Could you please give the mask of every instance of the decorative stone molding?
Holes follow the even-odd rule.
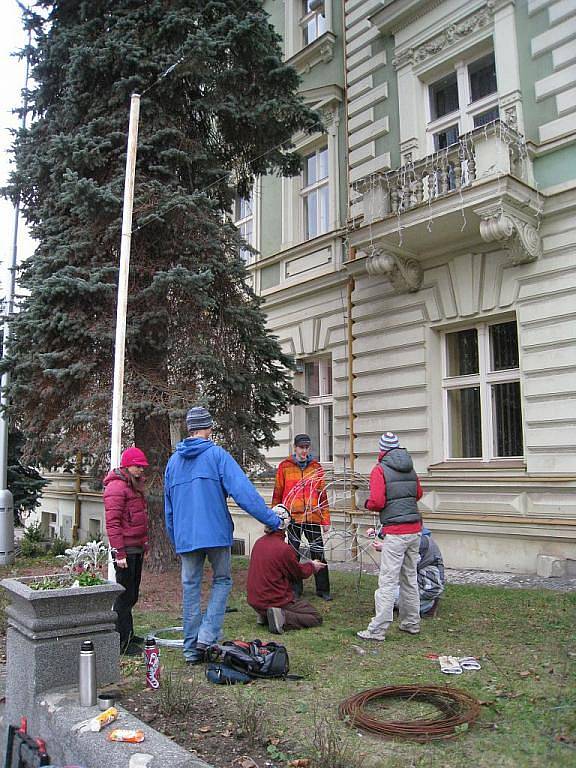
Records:
[[[542,241],[535,222],[506,206],[498,204],[474,211],[480,216],[480,236],[486,242],[502,242],[506,244],[509,250],[511,262],[515,265],[529,263],[538,259],[542,254]]]
[[[418,291],[423,281],[423,271],[418,261],[412,257],[407,257],[388,250],[386,251],[374,249],[366,262],[366,272],[372,276],[385,276],[391,283],[395,292],[399,294]]]
[[[519,118],[520,118],[519,111],[521,109],[522,99],[522,94],[517,90],[500,97],[499,102],[500,106],[501,118],[506,125],[513,129],[518,131],[520,129]]]
[[[318,111],[322,117],[322,121],[327,132],[334,136],[336,135],[340,122],[340,113],[339,104],[335,105],[328,105],[321,107]]]
[[[299,74],[305,74],[311,71],[313,67],[320,63],[328,63],[334,58],[336,37],[332,32],[325,32],[312,43],[302,49],[288,60],[288,64],[292,64]]]
[[[408,64],[418,64],[448,47],[453,46],[456,42],[493,23],[493,16],[496,9],[496,1],[489,0],[484,7],[460,21],[449,25],[446,29],[421,45],[397,51],[392,63],[394,67],[398,69]]]

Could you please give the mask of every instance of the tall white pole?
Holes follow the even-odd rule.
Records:
[[[114,370],[110,464],[111,468],[119,467],[122,438],[122,417],[127,303],[133,208],[134,187],[140,103],[140,94],[133,94],[131,98],[128,143],[125,180],[124,197],[117,303]]]
[[[110,455],[110,468],[117,468],[120,463],[122,436],[122,421],[125,353],[126,321],[131,241],[135,171],[137,150],[138,127],[140,106],[140,94],[133,94],[131,98],[125,180],[119,273],[117,299],[115,350],[113,392],[111,446]],[[109,548],[108,569],[108,579],[115,582],[115,571],[110,549]]]

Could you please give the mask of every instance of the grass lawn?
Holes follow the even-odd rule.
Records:
[[[235,588],[228,603],[239,610],[225,616],[225,639],[274,639],[288,646],[292,673],[304,676],[300,681],[257,681],[249,686],[219,687],[205,681],[202,667],[185,667],[180,649],[160,648],[163,668],[163,707],[168,710],[181,705],[183,695],[195,699],[197,711],[183,709],[174,738],[186,733],[191,740],[180,742],[191,749],[201,723],[214,723],[214,738],[241,725],[245,730],[255,726],[254,741],[260,741],[259,755],[268,753],[274,766],[286,765],[287,760],[317,754],[310,768],[408,767],[455,768],[561,767],[576,766],[576,644],[574,640],[576,593],[473,586],[449,585],[436,618],[423,621],[419,637],[401,633],[393,624],[384,643],[366,643],[355,636],[372,615],[376,577],[331,571],[333,602],[327,605],[313,596],[313,584],[306,583],[306,596],[324,613],[324,624],[319,628],[275,636],[257,625],[240,586],[244,580],[246,559],[234,558]],[[423,744],[385,741],[359,732],[337,719],[338,704],[348,696],[371,687],[419,683],[459,687],[483,702],[481,721],[452,740]],[[179,597],[169,592],[165,599],[166,610],[135,611],[138,634],[182,623]],[[437,716],[436,710],[419,703],[389,702],[374,707],[373,715],[383,720]],[[443,675],[429,653],[478,657],[483,669],[456,676]],[[122,659],[125,692],[143,697],[144,663],[139,658]],[[219,754],[220,762],[213,755],[213,766],[229,766],[233,758]],[[17,563],[16,568],[0,569],[0,576],[15,575],[24,569]],[[185,682],[184,689],[170,689],[169,678]],[[200,756],[211,763],[211,752],[198,749]]]
[[[366,643],[355,636],[356,629],[364,628],[372,614],[376,577],[368,576],[332,571],[334,602],[327,604],[310,597],[325,615],[322,628],[283,634],[282,638],[290,653],[291,671],[304,677],[303,681],[261,681],[242,689],[211,686],[221,698],[230,700],[237,711],[258,705],[258,711],[276,737],[303,746],[312,742],[320,720],[335,723],[333,737],[346,739],[351,753],[342,766],[436,766],[443,768],[529,766],[572,766],[576,764],[576,645],[574,638],[576,595],[550,591],[471,586],[448,586],[437,618],[423,621],[419,637],[401,633],[394,624],[384,643]],[[339,701],[369,687],[419,683],[458,686],[483,702],[480,722],[454,740],[420,744],[384,741],[356,731],[336,721]],[[242,593],[233,593],[230,602],[239,612],[226,614],[225,639],[279,639],[258,627]],[[451,677],[440,673],[438,662],[427,658],[428,654],[472,655],[480,659],[482,670]],[[380,705],[373,714],[382,719],[408,719],[437,715],[436,710],[423,711],[426,705],[389,702],[387,709]],[[142,631],[179,624],[179,606],[176,611],[136,615]],[[182,664],[180,651],[162,648],[163,666],[178,668]],[[238,558],[235,565],[239,576],[246,563]],[[323,768],[334,768],[327,761]]]

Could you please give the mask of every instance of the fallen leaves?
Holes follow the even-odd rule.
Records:
[[[259,768],[258,764],[250,757],[245,755],[237,757],[232,763],[232,766],[239,768]]]

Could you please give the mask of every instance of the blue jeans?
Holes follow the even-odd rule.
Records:
[[[228,595],[232,587],[231,568],[231,547],[212,547],[181,554],[182,570],[184,649],[185,659],[193,660],[199,656],[196,648],[197,642],[206,646],[220,640]],[[212,587],[205,613],[201,612],[201,588],[205,557],[209,560],[213,573]]]

